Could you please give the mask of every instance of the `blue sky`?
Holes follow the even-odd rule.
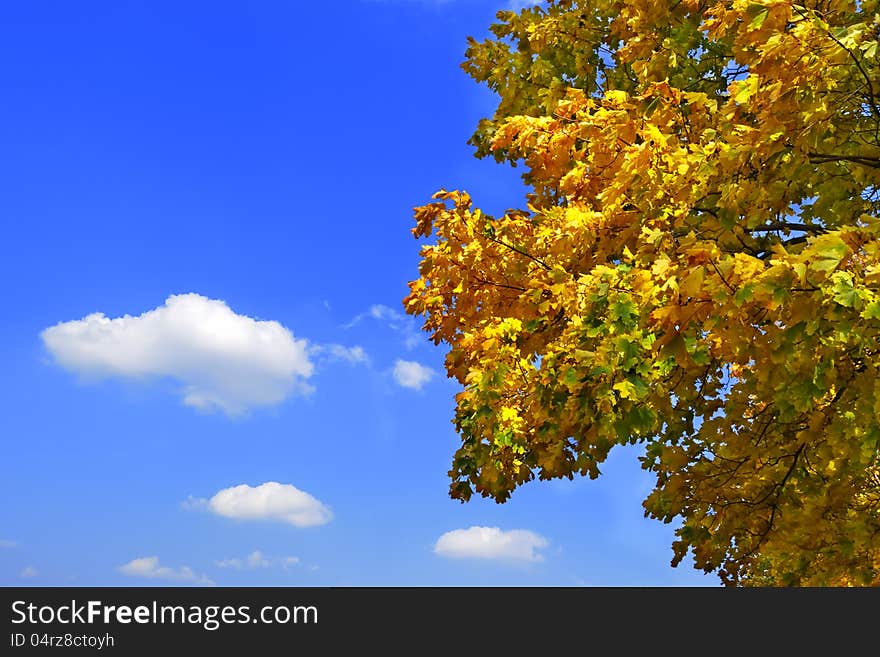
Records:
[[[631,448],[612,453],[600,480],[527,484],[504,506],[478,498],[465,505],[447,498],[447,472],[458,441],[450,422],[457,385],[442,372],[443,355],[401,310],[407,281],[417,276],[418,244],[411,238],[412,210],[440,187],[467,189],[488,212],[521,205],[524,192],[517,171],[474,158],[466,141],[480,117],[492,111],[493,97],[459,70],[467,35],[483,36],[502,0],[286,2],[146,2],[78,3],[41,1],[6,4],[0,24],[0,135],[4,156],[0,161],[0,269],[5,309],[2,325],[0,504],[0,585],[124,585],[179,584],[258,585],[714,585],[717,581],[685,566],[670,568],[672,527],[644,519],[640,503],[652,485]]]

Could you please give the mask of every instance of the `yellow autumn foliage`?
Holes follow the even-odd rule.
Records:
[[[642,466],[656,475],[656,486],[644,502],[646,514],[666,522],[679,521],[673,564],[692,554],[696,566],[734,585],[880,585],[880,74],[880,19],[876,0],[799,3],[782,0],[557,0],[518,12],[500,12],[489,40],[471,40],[464,69],[500,95],[495,115],[480,122],[472,140],[478,155],[526,165],[527,207],[495,218],[480,211],[464,191],[442,191],[416,211],[415,237],[428,238],[405,307],[420,317],[436,343],[448,344],[447,371],[462,384],[453,421],[462,441],[450,470],[452,496],[465,501],[475,492],[502,502],[520,485],[534,479],[599,475],[601,464],[615,445],[636,443],[643,447]]]

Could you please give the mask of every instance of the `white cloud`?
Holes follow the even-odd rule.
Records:
[[[266,557],[260,550],[255,550],[243,559],[239,558],[233,558],[218,560],[213,563],[220,568],[241,570],[246,568],[251,569],[266,568],[279,566],[285,570],[292,566],[299,564],[300,560],[298,557],[290,556],[277,558],[271,557]]]
[[[376,319],[385,319],[395,321],[402,317],[400,313],[387,306],[380,304],[376,304],[370,307],[369,312],[370,316]]]
[[[513,10],[517,11],[535,6],[542,4],[543,0],[508,0],[508,7]]]
[[[419,331],[416,322],[413,318],[382,304],[375,304],[365,312],[358,315],[342,328],[350,329],[366,319],[371,319],[383,322],[392,330],[398,333],[403,339],[404,344],[407,349],[413,349],[424,339]]]
[[[311,348],[310,354],[316,356],[323,356],[332,361],[345,361],[351,364],[365,364],[370,361],[364,349],[360,346],[348,347],[337,344],[328,344],[326,345],[316,345]]]
[[[208,500],[190,498],[185,504],[190,508],[204,508],[220,516],[242,520],[271,520],[290,524],[300,527],[315,526],[325,524],[333,518],[331,510],[311,495],[291,485],[274,482],[268,482],[255,487],[244,484],[221,490]]]
[[[19,577],[23,579],[27,579],[36,577],[39,575],[39,571],[35,567],[31,566],[27,566],[19,573]]]
[[[260,551],[255,551],[248,555],[247,560],[247,566],[250,568],[265,568],[271,565],[269,560],[265,558]]]
[[[473,526],[467,529],[459,529],[445,533],[437,541],[434,548],[435,555],[451,558],[466,558],[534,562],[543,561],[544,557],[536,551],[548,546],[549,542],[544,537],[527,530],[514,530],[504,531],[497,527]]]
[[[417,390],[421,390],[424,385],[434,376],[435,372],[431,369],[417,362],[398,359],[395,363],[393,375],[397,383],[401,386]]]
[[[458,0],[363,0],[369,2],[383,4],[392,4],[407,3],[420,4],[435,7],[451,4],[453,4]],[[518,11],[524,8],[541,4],[546,0],[508,0],[507,5],[509,9]]]
[[[135,317],[128,315],[111,319],[100,313],[93,313],[80,320],[63,322],[44,330],[41,335],[45,346],[61,366],[88,378],[117,377],[135,379],[169,377],[183,383],[182,395],[185,404],[205,410],[219,409],[229,414],[237,414],[254,407],[279,403],[295,391],[307,392],[311,388],[304,382],[314,372],[306,340],[294,338],[291,331],[276,321],[264,321],[237,314],[223,302],[195,294],[170,295],[163,305]]]
[[[199,498],[189,495],[180,505],[183,510],[190,511],[198,511],[207,510],[208,506],[208,500],[204,498]]]
[[[150,556],[135,559],[119,567],[119,572],[129,576],[178,582],[184,582],[207,586],[213,586],[214,582],[205,576],[197,575],[187,565],[176,569],[161,565],[158,557]]]
[[[14,548],[18,545],[16,541],[12,540],[4,539],[0,539],[0,548]]]
[[[264,557],[261,551],[257,550],[249,554],[244,559],[234,558],[219,560],[214,562],[217,567],[224,568],[231,568],[239,570],[243,568],[247,568],[252,569],[269,567],[271,564],[270,560]]]
[[[293,556],[289,556],[281,559],[282,566],[285,570],[290,567],[295,566],[300,564],[300,560],[299,557]]]

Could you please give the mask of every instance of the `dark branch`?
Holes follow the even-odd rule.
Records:
[[[815,234],[823,234],[827,232],[827,229],[821,226],[809,224],[782,222],[773,222],[763,226],[752,228],[745,228],[744,230],[751,233],[754,232],[787,231],[800,231]]]
[[[490,235],[487,235],[488,239],[493,242],[505,247],[533,261],[548,271],[552,268],[540,259],[516,247]]]
[[[880,158],[867,156],[854,156],[839,154],[825,154],[810,152],[808,155],[812,163],[820,164],[834,162],[848,162],[875,169],[880,168]]]

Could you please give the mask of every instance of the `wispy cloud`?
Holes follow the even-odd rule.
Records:
[[[253,407],[278,404],[295,391],[307,392],[311,388],[304,382],[312,375],[313,365],[308,356],[308,341],[294,338],[291,331],[276,321],[259,320],[236,313],[221,300],[209,299],[196,293],[169,296],[163,305],[135,317],[127,315],[111,319],[101,313],[93,313],[79,320],[63,322],[44,330],[41,335],[47,349],[62,367],[88,378],[118,377],[137,380],[153,377],[169,377],[183,384],[182,393],[184,404],[206,410],[219,409],[230,414],[241,413]]]
[[[196,574],[187,566],[182,566],[178,568],[173,568],[161,565],[158,556],[148,556],[134,559],[118,568],[119,572],[128,576],[150,579],[162,580],[171,582],[190,583],[203,586],[213,586],[214,582],[205,576]]]
[[[359,346],[348,347],[337,344],[327,344],[325,345],[315,345],[311,347],[309,352],[311,356],[318,358],[322,358],[330,362],[339,361],[343,361],[352,364],[369,364],[369,358],[364,349]]]
[[[31,566],[27,566],[19,573],[19,577],[23,579],[30,579],[39,576],[39,571],[35,567]]]
[[[366,320],[381,321],[389,328],[400,335],[406,348],[411,350],[422,342],[423,338],[414,319],[394,309],[382,304],[375,304],[366,311],[358,315],[342,327],[348,330]]]
[[[201,511],[208,510],[209,500],[205,498],[201,498],[190,495],[186,499],[180,503],[180,507],[184,510],[189,511]]]
[[[432,7],[438,7],[446,5],[463,4],[467,0],[362,0],[362,1],[375,4],[419,4]],[[525,8],[543,4],[546,0],[508,0],[506,4],[507,8],[513,10],[518,11]]]
[[[420,390],[434,377],[435,373],[432,369],[417,362],[398,359],[395,363],[393,371],[393,375],[396,382],[401,386],[412,389]]]
[[[537,551],[548,546],[550,541],[529,530],[518,529],[505,531],[497,527],[473,526],[467,529],[458,529],[443,534],[436,542],[434,552],[440,556],[459,559],[478,559],[529,562],[541,562],[545,558]]]
[[[274,567],[280,567],[285,570],[300,563],[300,559],[294,556],[278,557],[267,557],[260,550],[255,550],[243,558],[231,558],[218,560],[213,563],[219,568],[240,570],[247,569],[258,569]]]
[[[508,0],[508,8],[515,11],[519,11],[525,8],[528,8],[543,4],[545,0]]]
[[[0,539],[0,548],[13,548],[17,547],[18,543],[13,540],[4,539]]]
[[[281,561],[282,567],[286,570],[287,568],[299,565],[301,561],[299,557],[293,556],[282,557]]]
[[[240,520],[264,520],[280,522],[300,527],[323,525],[332,520],[332,513],[330,509],[310,494],[291,485],[274,482],[268,482],[254,487],[244,484],[221,490],[209,499],[190,497],[182,503],[183,507],[190,510],[207,510],[217,515]]]
[[[230,558],[226,559],[214,560],[214,565],[219,568],[228,569],[234,569],[239,570],[243,568],[243,561],[238,558]]]

